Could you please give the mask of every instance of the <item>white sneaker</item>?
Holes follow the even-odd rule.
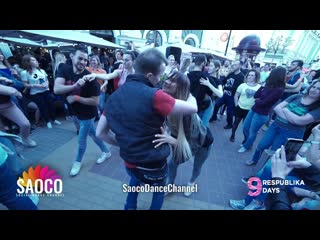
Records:
[[[27,196],[32,200],[32,202],[36,205],[38,205],[39,201],[39,199],[38,195],[35,194],[31,194]]]
[[[33,139],[32,141],[29,137],[28,139],[22,139],[23,145],[27,147],[36,147],[37,145],[37,144]]]
[[[188,197],[192,195],[193,192],[189,191],[185,191],[187,192],[184,192],[184,196]],[[189,186],[193,186],[196,184],[194,183],[190,183],[190,182],[186,185]]]
[[[238,210],[242,210],[248,205],[246,204],[244,199],[241,200],[229,200],[229,204],[231,207],[232,208]]]
[[[246,148],[242,146],[238,151],[240,153],[246,152],[248,150]]]
[[[51,122],[48,122],[47,124],[47,128],[52,129],[52,125]]]
[[[70,172],[70,176],[76,176],[79,172],[81,168],[81,163],[76,161],[73,163],[73,165]]]
[[[57,125],[61,125],[61,122],[57,120],[56,119],[53,123]]]
[[[105,160],[111,157],[111,152],[103,152],[99,158],[97,159],[96,163],[99,164],[103,163]]]
[[[258,202],[257,200],[253,199],[250,204],[245,207],[244,210],[265,210],[265,206],[263,202]]]

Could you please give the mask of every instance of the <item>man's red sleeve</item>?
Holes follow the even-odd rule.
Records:
[[[160,113],[161,115],[166,116],[171,112],[173,108],[175,103],[175,99],[166,93],[161,90],[159,90],[155,93],[154,97],[154,101],[153,105],[156,111]]]

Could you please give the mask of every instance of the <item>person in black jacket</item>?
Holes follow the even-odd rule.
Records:
[[[210,120],[215,121],[217,120],[217,114],[220,107],[225,104],[227,105],[227,125],[223,127],[225,128],[223,129],[231,129],[233,125],[233,120],[234,100],[234,96],[239,85],[243,83],[244,79],[244,74],[240,71],[241,65],[240,60],[239,62],[238,60],[233,63],[233,67],[234,71],[228,74],[223,83],[224,87],[224,91],[223,95],[215,104],[213,114]]]

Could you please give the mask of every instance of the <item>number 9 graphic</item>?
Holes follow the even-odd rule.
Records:
[[[261,178],[255,177],[251,177],[248,181],[247,183],[248,187],[251,190],[248,193],[249,196],[255,196],[253,197],[257,196],[261,193],[262,189],[262,183],[260,179]],[[255,184],[257,185],[253,185],[253,182],[257,183]]]

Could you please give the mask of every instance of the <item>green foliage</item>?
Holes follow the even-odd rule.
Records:
[[[286,38],[281,35],[274,38],[271,38],[267,44],[267,52],[269,52],[275,55],[278,53],[284,54],[286,49],[293,43],[293,39],[290,37],[286,37]]]

